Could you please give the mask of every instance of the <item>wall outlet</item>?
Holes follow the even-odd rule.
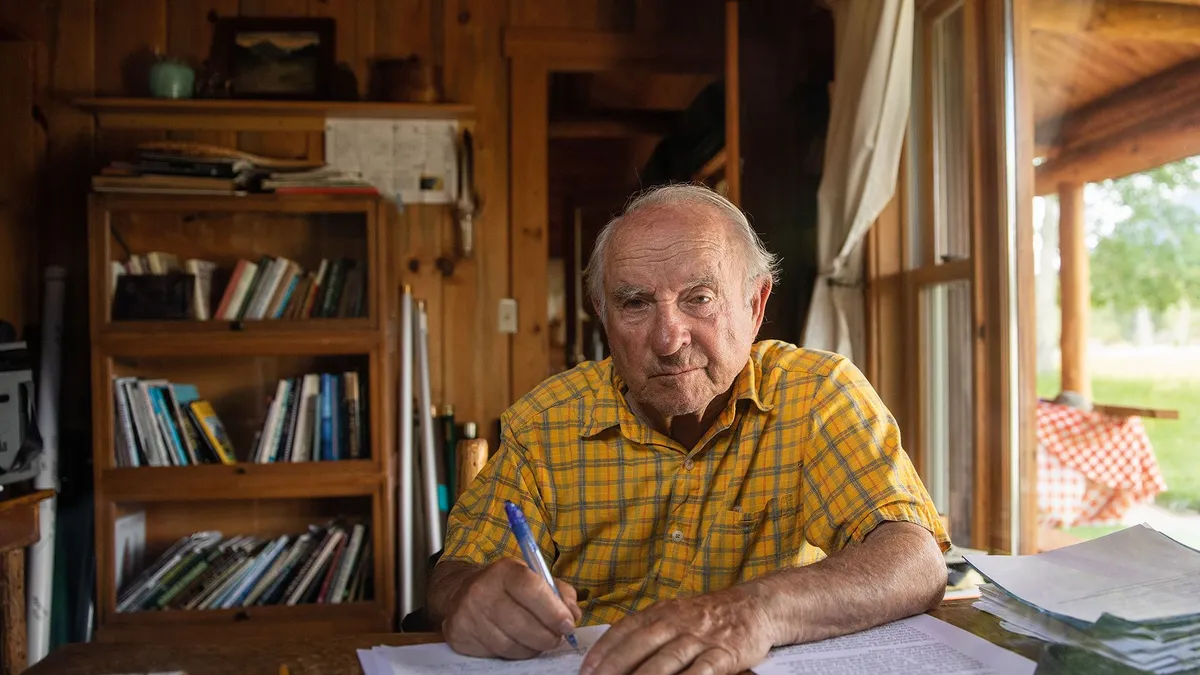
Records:
[[[499,300],[498,319],[498,328],[499,332],[504,333],[514,334],[518,332],[518,305],[516,299],[504,298]]]

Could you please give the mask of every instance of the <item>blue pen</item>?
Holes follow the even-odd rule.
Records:
[[[562,599],[548,567],[543,557],[535,539],[528,525],[522,510],[517,504],[506,500],[505,508],[511,530],[519,545],[525,560],[529,568],[543,577],[557,596]],[[573,648],[580,649],[573,631],[565,637]]]

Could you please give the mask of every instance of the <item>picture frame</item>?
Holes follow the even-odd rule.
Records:
[[[301,100],[328,100],[332,97],[335,60],[335,23],[333,19],[312,17],[229,17],[217,19],[210,56],[211,75],[217,82],[211,87],[213,94],[243,99]]]

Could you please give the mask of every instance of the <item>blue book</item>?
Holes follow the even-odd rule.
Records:
[[[321,460],[328,460],[336,459],[333,453],[334,449],[333,434],[334,430],[333,413],[333,383],[330,374],[321,374],[321,380],[320,397],[319,401],[321,425]]]
[[[153,407],[160,424],[164,429],[167,439],[178,459],[180,466],[186,466],[190,463],[168,405],[162,387],[155,386],[149,389]]]

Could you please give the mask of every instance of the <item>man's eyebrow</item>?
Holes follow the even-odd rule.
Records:
[[[652,295],[649,289],[645,287],[628,284],[619,284],[612,290],[611,295],[617,302],[625,302],[639,297]]]

